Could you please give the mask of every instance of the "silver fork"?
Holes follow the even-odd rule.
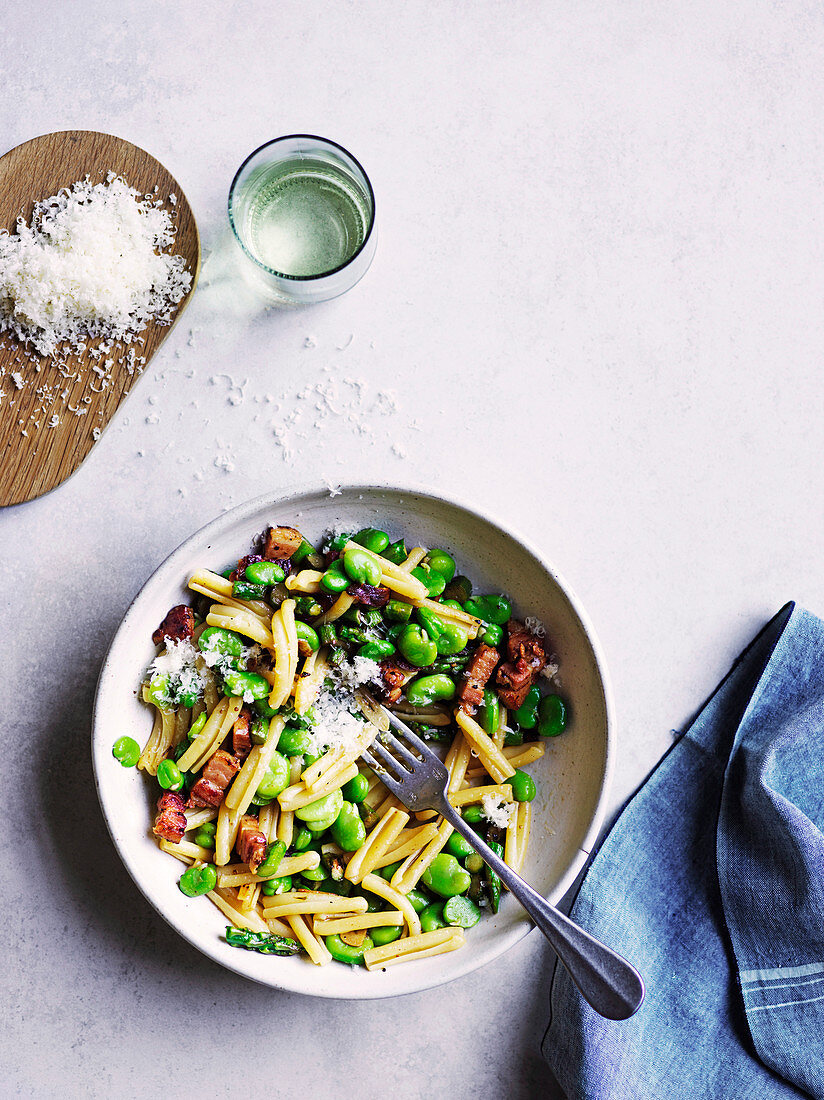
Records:
[[[546,900],[496,854],[463,819],[449,801],[446,793],[449,777],[446,767],[424,742],[393,714],[369,696],[370,701],[381,710],[400,737],[393,736],[391,732],[381,733],[362,754],[364,761],[379,774],[384,785],[411,811],[435,810],[465,837],[517,899],[549,941],[582,995],[595,1011],[608,1019],[621,1020],[631,1017],[641,1005],[645,991],[642,977],[626,960],[583,930]]]

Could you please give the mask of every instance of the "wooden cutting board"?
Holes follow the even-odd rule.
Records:
[[[79,467],[172,328],[151,322],[140,334],[145,342],[136,346],[145,363],[132,370],[115,354],[107,388],[101,388],[101,376],[91,368],[101,362],[90,354],[94,340],[83,354],[72,353],[63,367],[47,358],[29,359],[9,333],[0,336],[0,392],[0,507],[30,500],[56,487]],[[180,187],[164,166],[139,147],[111,135],[88,131],[67,131],[48,134],[19,145],[0,158],[0,228],[12,231],[20,214],[29,223],[34,202],[50,197],[88,175],[93,185],[104,181],[109,172],[122,176],[131,188],[160,197],[178,230],[171,252],[183,255],[193,280],[189,293],[178,305],[172,319],[175,323],[191,298],[200,270],[200,243],[194,216]],[[11,376],[18,372],[25,384],[20,389]],[[169,204],[169,195],[176,195],[176,204]]]

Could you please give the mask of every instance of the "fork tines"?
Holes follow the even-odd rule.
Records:
[[[391,726],[410,744],[425,758],[427,754],[432,754],[431,748],[390,710],[387,708],[383,708]]]
[[[401,780],[412,772],[416,764],[420,763],[419,758],[412,752],[397,738],[388,732],[378,734],[369,748],[362,753],[362,757],[373,769],[377,766],[381,771],[389,770],[392,778],[396,777]],[[370,760],[370,756],[378,758]]]

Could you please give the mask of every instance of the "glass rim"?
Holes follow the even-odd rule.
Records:
[[[264,142],[247,156],[237,170],[229,189],[227,211],[230,225],[234,237],[244,253],[255,265],[268,274],[290,282],[311,283],[327,278],[349,267],[364,250],[369,242],[374,229],[376,216],[375,197],[371,182],[365,170],[356,157],[344,147],[335,141],[317,135],[301,133],[292,133]],[[339,150],[357,167],[365,181],[371,205],[371,215],[368,228],[363,240],[351,257],[336,267],[314,275],[291,275],[280,272],[264,263],[255,256],[246,245],[239,232],[233,216],[233,195],[239,178],[249,162],[265,149],[283,142],[297,139],[304,139],[321,143]]]

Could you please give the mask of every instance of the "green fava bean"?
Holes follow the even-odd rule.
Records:
[[[408,702],[415,707],[421,707],[426,706],[436,701],[448,701],[454,698],[457,689],[454,680],[444,674],[435,674],[427,676],[420,677],[408,685],[405,690]]]
[[[334,593],[338,593],[344,590],[349,585],[349,578],[344,569],[342,559],[335,560],[323,574],[321,578],[321,584],[326,590]]]
[[[200,846],[212,850],[215,848],[215,835],[216,827],[214,822],[207,822],[199,828],[194,837],[194,842]]]
[[[368,794],[369,788],[369,781],[365,775],[360,773],[344,784],[342,789],[343,795],[345,800],[355,804],[362,803]]]
[[[314,823],[327,817],[334,810],[335,819],[342,808],[344,800],[340,789],[337,789],[305,806],[297,808],[294,812],[296,817],[305,822],[311,827]]]
[[[512,610],[511,603],[508,598],[502,595],[490,594],[476,597],[474,602],[478,609],[479,617],[489,624],[503,625],[511,618]]]
[[[370,935],[365,936],[360,946],[354,947],[345,943],[339,935],[332,935],[325,938],[325,944],[333,958],[340,962],[356,965],[362,964],[364,952],[375,945]]]
[[[312,652],[316,652],[320,646],[320,639],[318,633],[310,626],[302,621],[296,620],[295,627],[298,643],[298,649],[302,656],[307,656]]]
[[[377,873],[383,878],[388,881],[390,881],[394,874],[399,868],[401,865],[402,861],[397,861],[380,868]]]
[[[483,705],[479,708],[478,719],[479,723],[487,734],[491,736],[497,731],[500,717],[500,704],[496,693],[490,689],[485,689],[483,696]]]
[[[267,803],[271,801],[289,785],[290,775],[290,765],[288,760],[282,753],[275,751],[266,771],[255,792],[255,800],[259,803]]]
[[[393,942],[401,936],[403,929],[401,926],[379,926],[371,929],[370,933],[374,946],[380,946],[385,945]]]
[[[539,705],[538,733],[544,737],[556,736],[563,732],[566,727],[567,721],[566,707],[560,696],[553,694],[545,697]]]
[[[246,672],[227,669],[224,673],[224,681],[230,695],[242,698],[246,701],[252,701],[267,698],[272,689],[265,678],[255,673]]]
[[[382,639],[376,639],[365,643],[358,649],[358,656],[364,657],[376,661],[380,661],[387,657],[392,655],[395,651],[395,646],[392,642]]]
[[[446,845],[446,851],[458,859],[464,859],[473,854],[475,850],[471,844],[459,832],[455,831],[451,833]]]
[[[170,679],[168,674],[154,675],[149,683],[148,692],[149,699],[157,706],[161,709],[170,710],[173,706],[173,702],[170,696],[169,688],[170,684]]]
[[[508,730],[505,734],[504,743],[506,747],[518,746],[523,744],[523,734],[521,730]]]
[[[478,805],[470,805],[465,807],[462,814],[464,820],[468,823],[474,825],[480,823],[483,817],[483,813],[482,808]]]
[[[258,868],[257,873],[258,877],[263,878],[270,878],[275,876],[278,868],[286,852],[286,844],[282,841],[277,841],[268,845],[265,857],[263,861]]]
[[[424,667],[433,663],[437,656],[437,648],[436,643],[422,627],[411,624],[407,624],[400,633],[397,640],[398,648],[404,658],[416,667]]]
[[[307,869],[300,872],[301,876],[306,880],[312,882],[320,882],[326,878],[327,873],[325,868],[321,866],[320,867]]]
[[[277,878],[272,878],[267,880],[261,884],[261,893],[267,896],[277,895],[282,893],[289,892],[292,888],[292,880],[291,876],[284,876]]]
[[[434,549],[429,551],[425,560],[429,567],[442,576],[447,584],[452,581],[455,575],[456,568],[456,564],[452,556],[442,549]]]
[[[383,557],[394,564],[401,564],[409,556],[403,539],[401,539],[387,547],[382,553]]]
[[[443,916],[448,925],[464,928],[470,928],[479,921],[481,914],[479,907],[469,898],[456,896],[449,899],[443,907]]]
[[[233,656],[240,656],[244,649],[244,641],[240,635],[232,631],[218,627],[207,627],[201,634],[198,640],[198,646],[202,652],[216,652]]]
[[[372,528],[366,528],[354,535],[352,541],[356,542],[375,554],[381,554],[389,547],[390,541],[389,537],[387,533],[378,529]]]
[[[339,811],[336,811],[334,806],[323,816],[306,823],[312,835],[313,839],[317,839],[333,825],[337,817]]]
[[[446,586],[446,579],[436,571],[427,566],[420,565],[416,567],[412,570],[411,575],[421,581],[427,588],[428,595],[431,599],[442,594]]]
[[[340,532],[330,537],[326,544],[327,551],[342,551],[347,542],[351,540],[351,533],[344,532]]]
[[[164,759],[159,765],[157,769],[157,779],[160,786],[165,790],[178,791],[184,786],[184,779],[182,774],[176,763],[170,759]]]
[[[140,748],[137,742],[132,737],[124,736],[115,741],[112,748],[112,755],[125,767],[132,767],[136,765],[140,756]]]
[[[405,896],[414,909],[416,913],[420,914],[430,903],[431,899],[427,895],[420,891],[412,889]]]
[[[345,852],[354,852],[363,845],[366,837],[366,829],[356,807],[353,803],[344,801],[340,811],[331,827],[332,838]]]
[[[517,769],[514,774],[504,782],[511,784],[513,792],[513,796],[517,802],[530,802],[535,798],[537,790],[534,780],[527,772]]]
[[[471,875],[462,868],[454,856],[442,852],[436,856],[429,868],[424,873],[421,880],[427,888],[443,897],[448,898],[465,893],[469,888],[471,881]]]
[[[350,579],[357,584],[367,584],[371,586],[379,586],[381,579],[381,567],[374,557],[364,550],[360,550],[356,548],[349,548],[343,552],[343,568]]]
[[[179,888],[187,897],[195,897],[208,893],[216,887],[217,875],[214,865],[207,864],[199,867],[194,866],[185,871],[178,883]]]
[[[278,743],[278,751],[288,757],[292,757],[301,755],[305,753],[310,743],[310,734],[308,730],[290,727],[286,726],[282,731]]]
[[[421,912],[420,917],[421,928],[422,932],[430,932],[446,927],[445,922],[443,919],[443,902],[434,902],[429,905]]]
[[[301,826],[293,837],[292,844],[293,851],[298,852],[305,850],[310,844],[312,840],[311,833],[305,826]]]
[[[523,729],[532,729],[538,724],[538,707],[540,700],[540,692],[538,688],[533,686],[529,691],[524,702],[521,707],[514,711],[514,720],[519,727]]]
[[[285,578],[284,570],[274,561],[265,560],[248,564],[245,569],[245,578],[254,583],[269,586],[282,582]]]
[[[494,647],[498,646],[502,639],[503,635],[503,631],[501,626],[494,624],[489,624],[479,635],[480,640],[486,644]]]
[[[461,652],[466,648],[468,641],[468,632],[456,624],[444,624],[443,632],[438,636],[436,642],[439,655],[446,656],[451,656]]]

